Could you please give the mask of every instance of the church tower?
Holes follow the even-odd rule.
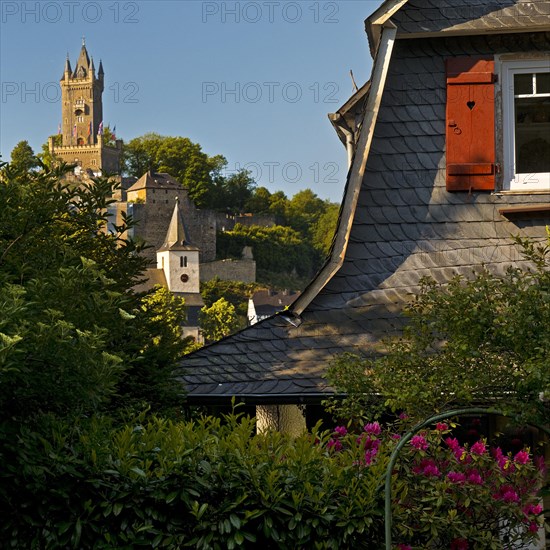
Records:
[[[157,250],[157,268],[164,271],[166,281],[168,289],[174,293],[188,295],[200,295],[199,249],[190,243],[179,206],[179,202],[177,198],[164,244]],[[193,301],[186,299],[191,306]]]
[[[103,116],[102,95],[104,88],[104,72],[101,60],[96,74],[93,58],[89,56],[83,39],[82,45],[76,65],[73,71],[68,54],[65,64],[63,75],[60,81],[62,108],[62,142],[61,146],[54,145],[54,140],[50,137],[50,149],[56,158],[66,163],[78,165],[75,172],[78,176],[83,173],[88,175],[115,174],[120,173],[120,161],[122,144],[122,140],[117,140],[115,146],[103,145]]]

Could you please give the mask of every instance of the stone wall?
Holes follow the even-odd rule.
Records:
[[[223,280],[232,280],[241,281],[247,283],[251,283],[256,281],[256,262],[253,260],[232,260],[228,259],[204,263],[201,264],[200,278],[201,282],[205,282],[217,277]]]
[[[174,207],[174,197],[168,196],[162,198],[153,203],[142,203],[120,202],[113,203],[109,208],[112,215],[112,220],[121,223],[121,212],[124,211],[132,215],[137,223],[130,235],[137,239],[143,240],[151,246],[144,251],[144,255],[156,264],[156,252],[164,242]],[[216,226],[214,212],[199,210],[190,207],[188,201],[181,201],[180,206],[191,243],[200,249],[200,261],[214,261],[216,254]]]

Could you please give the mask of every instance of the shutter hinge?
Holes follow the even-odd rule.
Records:
[[[500,174],[501,172],[501,164],[499,163],[495,163],[495,174]]]

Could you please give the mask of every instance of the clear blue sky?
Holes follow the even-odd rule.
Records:
[[[353,69],[358,86],[370,77],[371,61],[363,20],[379,6],[381,0],[299,1],[121,1],[1,1],[0,74],[2,93],[0,108],[0,152],[6,161],[16,143],[26,138],[37,153],[49,134],[55,134],[61,118],[59,83],[67,51],[74,67],[84,35],[87,48],[97,65],[102,58],[105,71],[104,124],[116,127],[118,137],[128,140],[151,131],[166,135],[181,135],[199,143],[209,155],[222,154],[229,160],[228,170],[247,166],[259,182],[273,191],[281,189],[289,196],[309,186],[321,197],[340,202],[347,169],[345,151],[326,116],[346,101],[352,92],[349,70]]]

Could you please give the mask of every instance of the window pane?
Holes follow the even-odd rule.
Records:
[[[525,94],[533,94],[532,74],[514,74],[514,95]]]
[[[537,81],[537,94],[550,93],[550,71],[545,73],[537,73],[536,77]]]
[[[550,98],[520,98],[515,100],[516,122],[516,173],[523,174],[541,173],[550,172]]]

